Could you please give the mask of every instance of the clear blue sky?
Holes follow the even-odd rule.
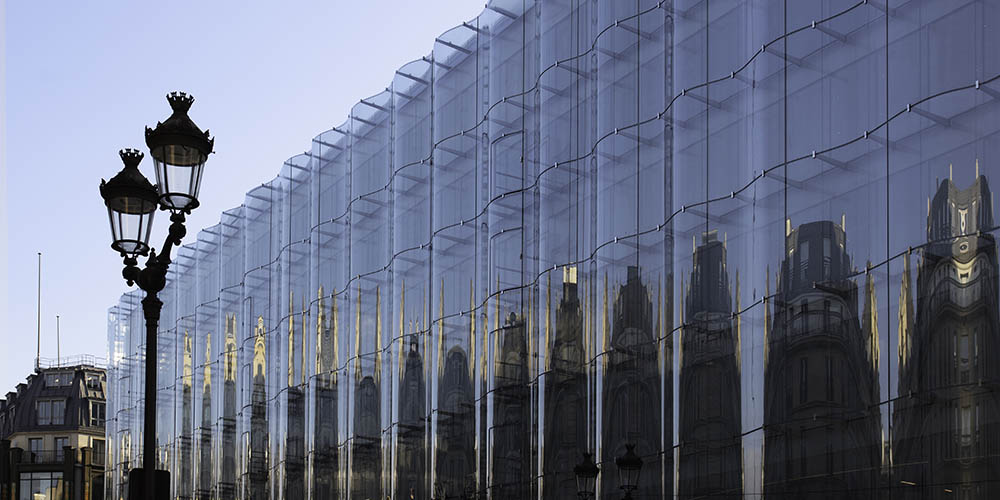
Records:
[[[285,159],[308,149],[311,137],[342,122],[354,103],[387,87],[396,68],[431,51],[435,36],[480,13],[482,0],[330,0],[277,2],[195,1],[168,2],[0,0],[4,39],[0,72],[3,76],[1,163],[5,177],[0,185],[0,230],[5,237],[0,252],[0,279],[7,283],[0,305],[7,307],[0,342],[0,398],[32,371],[36,339],[36,254],[42,251],[42,357],[55,357],[56,314],[61,315],[62,353],[106,355],[106,312],[126,288],[120,277],[121,261],[110,249],[107,215],[97,189],[101,178],[111,178],[121,167],[117,149],[144,146],[143,128],[170,115],[164,94],[181,89],[197,97],[190,116],[216,137],[216,153],[208,163],[202,186],[201,207],[189,218],[187,243],[204,227],[217,223],[221,211],[241,204],[246,190],[274,177]],[[152,239],[158,247],[166,233],[166,217],[158,218]],[[141,169],[153,181],[151,158],[145,159]]]

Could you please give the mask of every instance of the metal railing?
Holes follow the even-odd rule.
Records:
[[[45,464],[62,463],[66,455],[64,450],[61,449],[57,450],[53,449],[51,450],[38,450],[28,453],[28,462],[34,464]]]
[[[86,354],[79,354],[57,358],[38,358],[37,362],[38,368],[43,369],[71,367],[83,365],[92,366],[98,368],[107,368],[107,358]]]

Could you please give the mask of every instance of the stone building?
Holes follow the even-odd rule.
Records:
[[[105,430],[106,408],[106,375],[104,367],[91,357],[82,356],[38,368],[0,402],[0,500],[28,498],[35,500],[99,500],[104,498],[104,479],[106,452]]]

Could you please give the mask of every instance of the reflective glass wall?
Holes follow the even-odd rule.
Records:
[[[590,452],[599,466],[597,497],[670,498],[991,498],[1000,496],[1000,310],[993,195],[989,182],[1000,174],[1000,4],[988,1],[494,0],[477,17],[438,36],[429,55],[400,67],[384,91],[359,101],[342,124],[313,138],[309,151],[285,161],[277,177],[248,192],[244,201],[178,251],[165,291],[159,338],[158,466],[170,470],[173,499],[576,498],[575,466]],[[144,340],[140,292],[128,292],[109,312],[109,498],[126,498],[128,470],[141,464]],[[643,461],[637,483],[620,478],[615,461],[631,448]]]

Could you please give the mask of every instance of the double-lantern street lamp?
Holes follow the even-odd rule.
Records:
[[[122,256],[124,264],[122,275],[130,287],[135,283],[147,293],[142,303],[146,327],[145,393],[143,441],[143,485],[140,491],[138,477],[130,477],[130,498],[166,498],[170,485],[155,485],[157,341],[156,334],[162,304],[157,295],[165,286],[172,247],[179,244],[186,233],[185,216],[199,205],[198,196],[204,165],[213,148],[214,140],[207,131],[202,131],[186,114],[195,98],[182,92],[172,92],[166,97],[173,111],[169,118],[152,129],[145,128],[146,142],[154,161],[157,186],[153,186],[137,168],[144,154],[136,149],[123,149],[119,153],[125,167],[108,181],[101,180],[100,191],[108,211],[112,234],[111,247]],[[157,209],[171,211],[169,232],[159,254],[149,245],[153,217]],[[138,268],[137,256],[148,256],[143,269]],[[166,473],[161,478],[170,478]]]
[[[620,488],[625,492],[624,499],[632,499],[631,493],[638,488],[639,475],[644,461],[634,451],[635,444],[626,444],[626,453],[614,460],[618,470]],[[596,498],[596,480],[600,470],[594,461],[591,453],[584,452],[580,463],[573,467],[577,482],[577,496],[584,500]]]

